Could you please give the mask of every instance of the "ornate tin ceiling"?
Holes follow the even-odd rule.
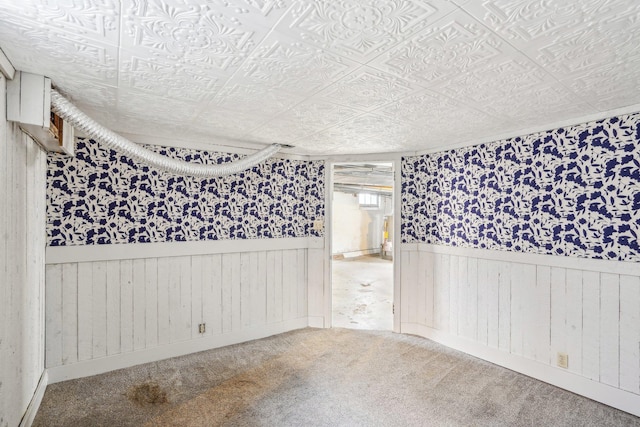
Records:
[[[293,152],[304,154],[333,154],[425,150],[583,117],[640,102],[640,3],[636,0],[486,0],[368,0],[364,1],[311,0],[0,0],[0,46],[17,69],[51,76],[55,85],[94,118],[116,131],[153,136],[175,135],[185,139],[265,144],[275,142],[295,145]]]

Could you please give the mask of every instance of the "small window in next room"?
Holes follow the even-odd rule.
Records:
[[[359,193],[358,195],[360,208],[378,208],[379,206],[379,198],[377,194],[363,193]]]

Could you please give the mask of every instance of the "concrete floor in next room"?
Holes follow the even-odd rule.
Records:
[[[372,255],[333,261],[332,291],[333,301],[332,315],[334,327],[375,330],[392,330],[393,324],[392,304],[393,300],[393,261],[381,259],[379,255]]]

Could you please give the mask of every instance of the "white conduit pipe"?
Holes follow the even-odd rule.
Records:
[[[122,153],[133,159],[152,165],[161,170],[177,174],[201,177],[215,177],[233,174],[246,170],[271,157],[283,147],[279,144],[274,144],[237,161],[218,165],[195,164],[176,159],[170,158],[149,150],[119,135],[96,122],[72,104],[58,92],[52,88],[51,93],[51,102],[53,111],[73,126],[106,146]]]

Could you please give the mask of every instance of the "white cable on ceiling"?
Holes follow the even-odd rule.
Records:
[[[144,162],[164,171],[182,175],[187,175],[199,177],[215,177],[233,174],[246,170],[273,156],[283,147],[279,144],[273,144],[253,154],[236,161],[218,165],[195,164],[172,158],[167,157],[147,149],[117,134],[101,125],[81,111],[54,89],[51,89],[51,102],[53,111],[77,129],[82,131],[99,142],[136,160]]]

